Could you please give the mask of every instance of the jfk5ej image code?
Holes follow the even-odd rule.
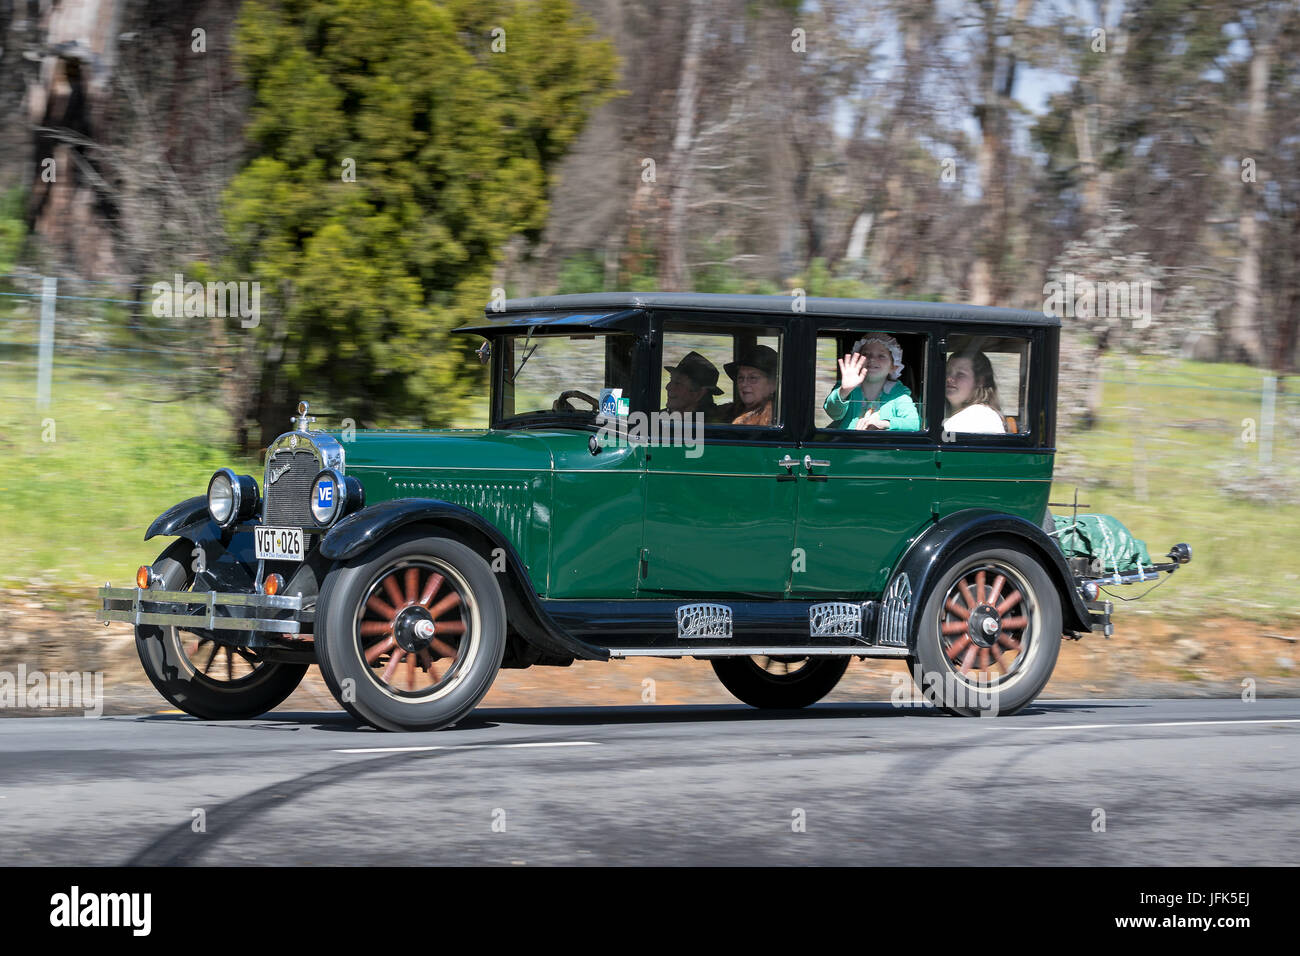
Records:
[[[1193,891],[1182,893],[1139,893],[1139,902],[1146,904],[1158,904],[1170,907],[1181,904],[1213,906],[1217,904],[1249,905],[1249,892],[1230,892],[1216,891],[1208,894]]]

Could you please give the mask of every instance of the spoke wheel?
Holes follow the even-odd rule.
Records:
[[[849,661],[849,656],[798,657],[794,656],[749,656],[711,659],[711,664],[721,683],[742,702],[763,709],[788,709],[808,706],[821,699],[834,688],[846,671]]]
[[[156,689],[175,707],[195,717],[208,720],[247,719],[261,715],[279,705],[296,689],[307,669],[307,664],[267,661],[252,649],[234,647],[170,627],[140,624],[136,628],[136,647],[143,668]],[[182,538],[169,547],[152,565],[160,580],[160,590],[190,590],[195,579],[189,563],[193,542]]]
[[[488,691],[502,661],[506,639],[505,606],[497,576],[478,553],[458,540],[432,532],[408,531],[391,536],[361,555],[341,563],[325,577],[318,601],[316,652],[323,678],[340,704],[359,719],[380,729],[404,731],[434,730],[454,724],[470,712]]]
[[[387,693],[415,698],[435,696],[452,679],[473,648],[472,623],[478,614],[472,593],[457,570],[434,558],[424,556],[398,560],[393,567],[378,574],[359,610],[356,630],[358,651],[370,666],[372,677]]]
[[[955,714],[964,716],[1010,714],[1029,704],[1049,681],[1059,650],[1061,631],[1061,599],[1051,579],[1036,557],[1021,550],[1014,540],[992,539],[967,547],[953,557],[933,584],[921,609],[915,654],[910,660],[914,678],[925,697]]]
[[[944,654],[964,677],[982,686],[995,686],[1010,679],[1027,659],[1033,630],[1029,625],[1033,612],[1025,596],[1030,591],[1013,569],[994,563],[984,563],[963,572],[949,589],[943,604],[939,630]]]
[[[210,638],[204,637],[187,642],[186,654],[192,668],[207,679],[234,685],[241,681],[246,681],[254,676],[259,668],[266,666],[267,662],[254,650],[219,643]]]

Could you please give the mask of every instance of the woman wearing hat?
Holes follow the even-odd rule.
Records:
[[[691,351],[675,366],[664,366],[670,374],[670,379],[666,387],[667,401],[664,412],[701,413],[706,416],[706,421],[713,421],[717,411],[713,396],[722,394],[723,390],[717,386],[718,370],[709,360],[695,351]]]
[[[778,354],[770,346],[756,345],[737,361],[724,364],[724,369],[736,384],[739,400],[727,406],[731,419],[731,424],[759,426],[774,424],[773,406],[777,380]]]
[[[840,384],[830,392],[824,403],[824,410],[831,420],[831,428],[874,430],[917,431],[920,427],[919,415],[908,388],[898,381],[903,369],[901,346],[893,337],[883,332],[871,332],[855,343],[851,352],[838,361],[841,377]]]

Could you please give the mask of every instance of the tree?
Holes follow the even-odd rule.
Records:
[[[226,192],[226,227],[237,265],[274,304],[246,341],[263,359],[245,414],[260,421],[262,445],[282,430],[298,398],[318,398],[325,413],[366,423],[384,420],[444,425],[462,415],[482,373],[466,373],[473,344],[447,332],[479,315],[490,297],[493,264],[512,235],[536,239],[545,223],[551,172],[595,105],[610,93],[616,61],[610,43],[595,39],[591,23],[566,0],[413,0],[250,0],[241,11],[236,57],[253,95],[246,134],[257,152]]]

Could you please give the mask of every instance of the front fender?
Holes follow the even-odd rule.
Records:
[[[914,648],[919,621],[919,611],[935,578],[939,576],[951,557],[959,548],[985,537],[1000,535],[1019,539],[1029,552],[1036,555],[1055,584],[1061,597],[1063,629],[1086,632],[1091,629],[1090,617],[1059,547],[1040,527],[1022,518],[985,509],[968,509],[944,517],[920,535],[907,549],[896,565],[884,598],[886,606],[893,599],[895,605],[885,607],[881,622],[891,619],[899,644],[905,636],[907,647]],[[899,598],[906,591],[906,599]]]
[[[211,520],[206,495],[200,495],[185,500],[169,508],[155,519],[148,528],[144,539],[148,540],[158,535],[169,536],[189,536],[188,532],[205,523],[212,523],[216,536],[220,537],[220,528]],[[211,537],[212,531],[199,532],[204,536]]]

